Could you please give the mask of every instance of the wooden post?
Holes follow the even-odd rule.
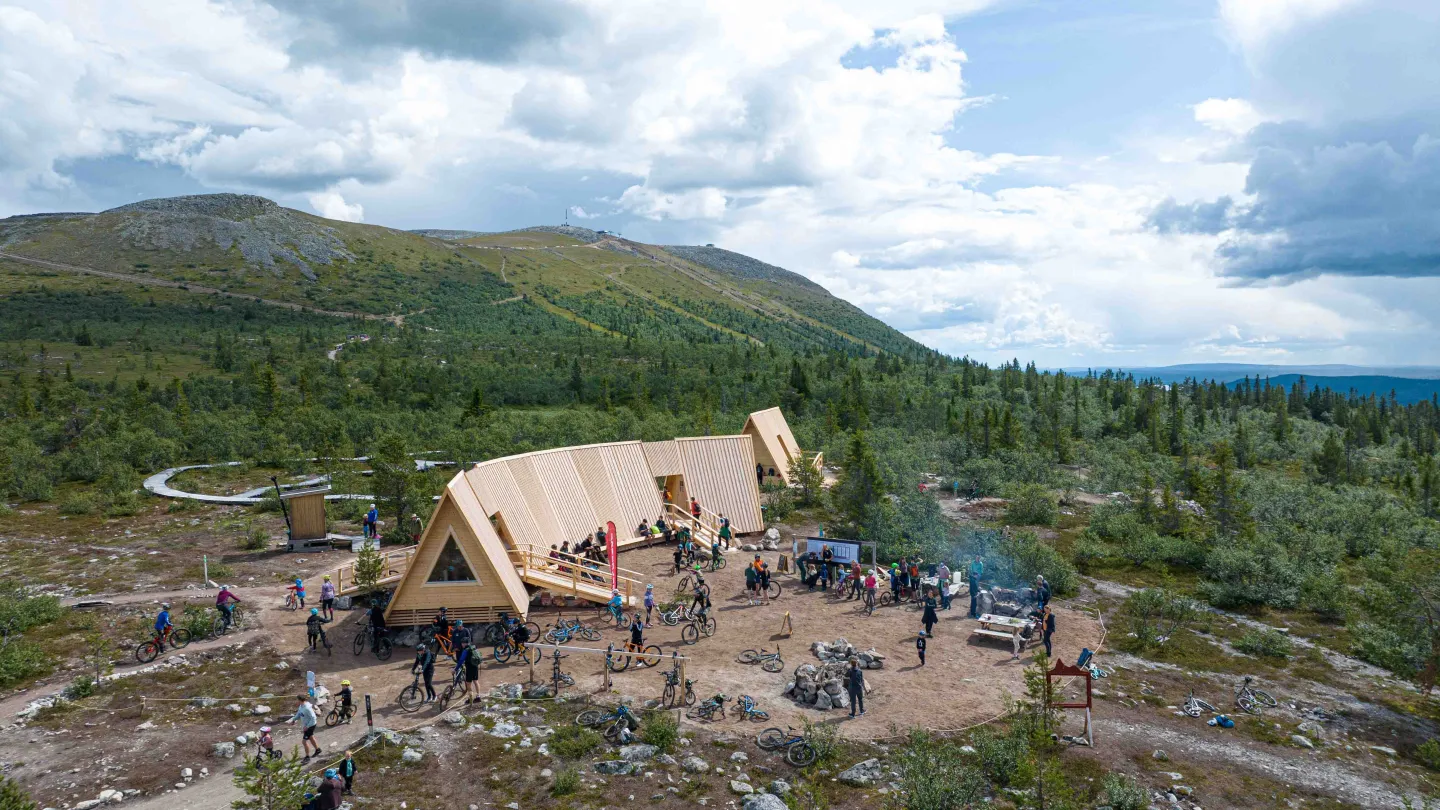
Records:
[[[537,654],[532,650],[528,656],[527,654],[529,674],[529,678],[528,682],[533,684],[535,682],[534,663]]]
[[[790,636],[793,631],[790,612],[786,611],[783,616],[781,625],[778,633],[779,635]]]

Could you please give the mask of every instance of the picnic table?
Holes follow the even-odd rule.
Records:
[[[1023,630],[1034,623],[1030,620],[1025,618],[990,614],[983,614],[978,618],[979,626],[973,630],[972,634],[984,637],[1000,639],[1011,642],[1017,630]],[[1021,649],[1023,650],[1028,640],[1021,637]]]

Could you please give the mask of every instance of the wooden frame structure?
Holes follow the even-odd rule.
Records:
[[[1092,719],[1093,695],[1093,676],[1089,669],[1065,664],[1062,659],[1056,658],[1054,666],[1046,673],[1045,684],[1045,703],[1048,708],[1071,709],[1085,709],[1085,738],[1088,745],[1094,746]],[[1052,679],[1066,677],[1083,677],[1085,684],[1085,702],[1055,702]]]
[[[752,468],[758,463],[763,469],[765,479],[769,478],[772,468],[776,477],[787,486],[791,484],[789,468],[792,461],[802,458],[818,469],[822,463],[822,453],[808,454],[801,449],[781,411],[777,406],[750,414],[742,430],[743,434],[751,436],[754,441],[754,460]]]

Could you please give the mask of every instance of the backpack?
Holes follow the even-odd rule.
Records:
[[[1084,668],[1093,656],[1093,652],[1088,648],[1083,648],[1076,662],[1076,666],[1079,667]]]

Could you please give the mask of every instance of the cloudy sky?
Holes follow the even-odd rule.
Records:
[[[502,229],[570,220],[649,242],[715,243],[803,273],[929,345],[993,361],[1017,356],[1051,366],[1201,362],[1440,364],[1440,3],[1426,0],[580,0],[0,0],[0,214],[103,209],[139,198],[223,190],[253,192],[326,216],[403,227]]]

